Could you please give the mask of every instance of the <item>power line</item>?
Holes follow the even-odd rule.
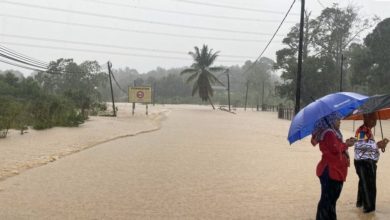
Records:
[[[10,60],[29,65],[34,67],[30,67],[23,65],[19,65],[21,64],[14,63],[1,59],[1,62],[16,66],[23,68],[37,71],[41,71],[51,73],[71,73],[73,72],[63,71],[55,71],[55,72],[48,70],[48,68],[49,64],[45,66],[40,66],[30,62],[29,61],[21,60],[18,58],[12,55],[8,54],[4,54],[0,52],[0,56],[1,56]],[[16,54],[21,54],[5,47],[0,45],[0,47],[5,48],[10,51],[12,51]],[[37,67],[42,69],[33,68],[36,67]],[[36,59],[32,58],[30,59],[34,60]]]
[[[189,0],[174,0],[176,1],[184,3],[200,5],[204,6],[208,6],[215,7],[231,9],[247,11],[258,12],[276,14],[284,14],[284,12],[278,11],[269,10],[250,8],[240,7],[236,6],[226,5],[211,3],[202,2]],[[296,15],[298,15],[299,14],[293,13],[291,14]]]
[[[272,41],[277,33],[284,22],[296,1],[297,0],[293,0],[292,4],[291,5],[281,22],[274,33],[270,40],[267,44],[266,46],[255,61],[252,64],[243,74],[244,74],[253,68],[255,64],[256,64],[258,60],[259,61],[262,56]]]
[[[327,8],[319,1],[321,0],[317,0],[318,4],[324,9]]]
[[[32,66],[44,69],[48,67],[45,65],[40,65],[36,63],[29,61],[14,55],[7,53],[8,52],[0,48],[0,56],[8,59],[11,60],[15,61]]]
[[[43,72],[55,74],[62,73],[72,73],[74,74],[75,72],[64,71],[60,70],[54,71],[49,70],[46,68],[39,69],[22,65],[15,63],[10,62],[2,59],[0,59],[0,63],[1,62],[15,66],[26,69],[37,71],[39,72]],[[14,61],[21,62],[17,60],[16,60]],[[27,64],[30,65],[32,64]],[[82,72],[81,70],[80,72]]]
[[[111,73],[109,70],[109,74],[111,74],[113,78],[113,79],[118,87],[124,94],[128,94],[128,92],[127,92],[123,89],[121,87],[115,78],[114,74],[111,70]]]
[[[31,65],[41,68],[45,68],[49,65],[44,65],[38,64],[29,60],[27,60],[19,56],[8,53],[7,51],[2,49],[1,47],[0,49],[0,56],[10,59],[9,57],[10,57],[26,62],[25,64]]]
[[[141,54],[133,53],[113,52],[109,51],[97,50],[84,49],[65,47],[45,46],[34,45],[30,44],[21,43],[11,42],[2,41],[1,43],[17,45],[22,46],[40,48],[66,50],[84,52],[96,53],[100,54],[115,55],[132,56],[137,57],[156,58],[163,59],[184,60],[188,60],[187,58],[181,57],[160,56],[160,55]],[[221,62],[232,62],[236,63],[238,62],[242,62],[242,60],[218,60]]]
[[[19,59],[9,55],[5,54],[1,52],[0,51],[0,56],[8,59],[11,60],[21,63],[35,67],[44,69],[47,68],[39,65],[38,65],[22,60]]]
[[[4,34],[0,33],[0,37],[1,36],[16,38],[27,39],[31,40],[48,41],[54,42],[65,43],[75,44],[84,45],[95,46],[112,48],[125,49],[137,50],[155,52],[163,53],[180,54],[184,54],[187,52],[179,51],[166,50],[156,49],[144,48],[127,46],[119,45],[102,44],[83,41],[76,41],[64,40],[48,38],[44,38],[29,36],[25,36],[10,34]],[[230,55],[220,55],[224,57],[240,58],[244,58],[249,59],[248,56]]]
[[[0,58],[0,62],[1,62],[11,65],[26,69],[37,71],[44,71],[39,69],[38,69],[22,65],[14,63],[1,59]]]
[[[17,66],[23,68],[29,69],[32,70],[48,72],[52,72],[50,71],[48,71],[48,66],[50,65],[44,66],[37,65],[28,61],[22,60],[12,55],[8,54],[4,54],[0,52],[0,56],[1,56],[8,59],[9,60],[15,61],[19,63],[25,64],[31,66],[33,66],[31,67],[30,67],[23,65],[18,64],[4,61],[3,59],[2,62],[7,63],[11,65]],[[33,68],[35,67],[40,68],[40,69]],[[16,52],[15,52],[15,53],[19,54]]]
[[[175,59],[179,59],[186,60],[188,59],[177,57],[172,57],[153,55],[146,55],[131,53],[115,52],[111,52],[100,50],[83,49],[66,47],[46,46],[48,45],[43,46],[39,45],[35,45],[23,43],[10,42],[2,41],[2,43],[17,45],[21,46],[32,47],[40,48],[53,49],[68,50],[72,51],[87,52],[97,53],[102,54],[102,53],[106,54],[110,53],[111,54],[121,55],[132,56],[136,56],[149,57],[156,58]]]
[[[74,74],[76,72],[72,72],[60,70],[53,71],[48,69],[48,66],[44,67],[37,66],[31,63],[27,62],[24,61],[17,58],[0,53],[0,56],[7,58],[9,60],[15,61],[21,63],[28,65],[33,66],[33,67],[22,65],[8,61],[1,59],[0,58],[0,62],[6,63],[11,65],[27,69],[41,72],[52,73],[72,73]],[[34,68],[34,66],[40,68],[42,69],[40,69]],[[15,53],[19,54],[20,53],[15,52]],[[78,72],[82,72],[84,71],[80,71]]]
[[[0,46],[0,51],[1,51],[12,56],[16,56],[17,58],[25,60],[25,61],[34,63],[38,65],[47,66],[50,64],[27,56],[16,52],[5,47],[1,45]],[[0,35],[2,35],[1,33]]]
[[[78,23],[70,22],[57,21],[45,19],[36,18],[23,16],[4,14],[0,14],[0,16],[26,20],[31,21],[36,21],[50,23],[66,25],[83,27],[100,29],[117,31],[128,32],[157,35],[173,37],[199,39],[219,40],[226,41],[234,41],[242,43],[261,42],[265,42],[265,40],[246,39],[242,38],[225,38],[217,37],[190,35],[178,34],[174,34],[163,32],[157,32],[151,31],[139,30],[124,28],[115,28],[108,26],[103,26],[87,24]],[[281,35],[279,36],[283,36],[285,35]]]
[[[80,11],[64,9],[57,8],[45,6],[36,5],[17,2],[8,1],[6,0],[2,0],[0,3],[2,3],[22,6],[26,7],[43,9],[45,10],[56,11],[75,14],[80,14],[86,16],[92,16],[100,18],[108,18],[118,20],[122,20],[142,23],[146,23],[155,25],[159,25],[189,29],[204,30],[217,32],[236,33],[252,35],[271,35],[267,33],[248,31],[237,31],[229,29],[217,28],[213,28],[200,26],[196,26],[176,24],[162,22],[156,21],[152,21],[134,18],[120,17],[119,16],[107,15],[95,13]]]
[[[189,11],[183,12],[185,11],[178,11],[162,9],[158,9],[149,7],[141,6],[137,6],[129,4],[123,3],[116,3],[108,1],[96,0],[84,0],[82,1],[98,3],[108,5],[112,5],[116,6],[132,8],[142,10],[159,12],[171,14],[176,14],[188,16],[193,16],[205,18],[221,19],[228,20],[241,21],[262,22],[270,23],[279,22],[279,20],[261,19],[252,18],[236,17],[226,16],[207,14],[189,12]],[[291,21],[286,21],[286,23],[295,23],[297,22]]]

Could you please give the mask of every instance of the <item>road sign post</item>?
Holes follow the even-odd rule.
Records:
[[[141,87],[137,86],[138,87],[130,87],[129,90],[129,102],[136,103],[145,103],[146,105],[146,115],[148,115],[148,103],[151,103],[152,101],[151,95],[152,93],[152,88],[150,87],[144,87],[146,86]],[[132,114],[134,115],[135,104],[133,107]]]

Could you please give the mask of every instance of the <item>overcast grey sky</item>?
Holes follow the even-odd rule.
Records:
[[[79,63],[85,60],[97,60],[101,65],[110,60],[113,64],[113,68],[123,68],[128,67],[136,69],[141,73],[147,72],[159,66],[164,68],[181,67],[190,65],[192,61],[188,53],[195,46],[207,45],[221,54],[215,65],[241,65],[248,59],[255,60],[264,48],[294,0],[155,0],[35,0],[0,0],[0,45],[27,56],[44,62],[48,62],[60,58],[72,58]],[[336,2],[342,7],[352,4],[359,7],[362,19],[377,15],[382,19],[390,16],[390,0],[306,0],[306,9],[312,11],[313,15],[319,15],[322,9],[331,5]],[[281,40],[295,23],[299,23],[299,15],[301,2],[297,0],[278,34],[264,55],[275,60],[275,52],[283,47]],[[0,70],[15,69],[22,71],[26,75],[32,71],[19,68],[0,62]],[[10,61],[3,57],[0,60]]]

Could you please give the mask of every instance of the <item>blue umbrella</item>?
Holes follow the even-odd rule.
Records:
[[[369,97],[357,93],[347,92],[339,92],[337,93],[333,93],[316,100],[305,107],[299,111],[293,119],[290,126],[288,136],[288,140],[291,144],[296,141],[301,139],[311,134],[314,128],[315,123],[320,119],[334,112],[338,112],[344,117],[350,114],[354,110],[363,104]]]

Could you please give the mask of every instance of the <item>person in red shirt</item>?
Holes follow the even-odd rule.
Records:
[[[317,208],[316,220],[333,220],[337,219],[336,210],[336,203],[341,193],[343,182],[345,182],[350,161],[349,160],[348,147],[353,146],[355,141],[354,137],[349,139],[344,143],[342,135],[339,129],[340,127],[341,114],[333,113],[325,117],[316,122],[312,136],[312,142],[313,146],[319,143],[319,148],[322,153],[322,157],[317,166],[316,173],[320,180],[321,186],[321,196]]]

